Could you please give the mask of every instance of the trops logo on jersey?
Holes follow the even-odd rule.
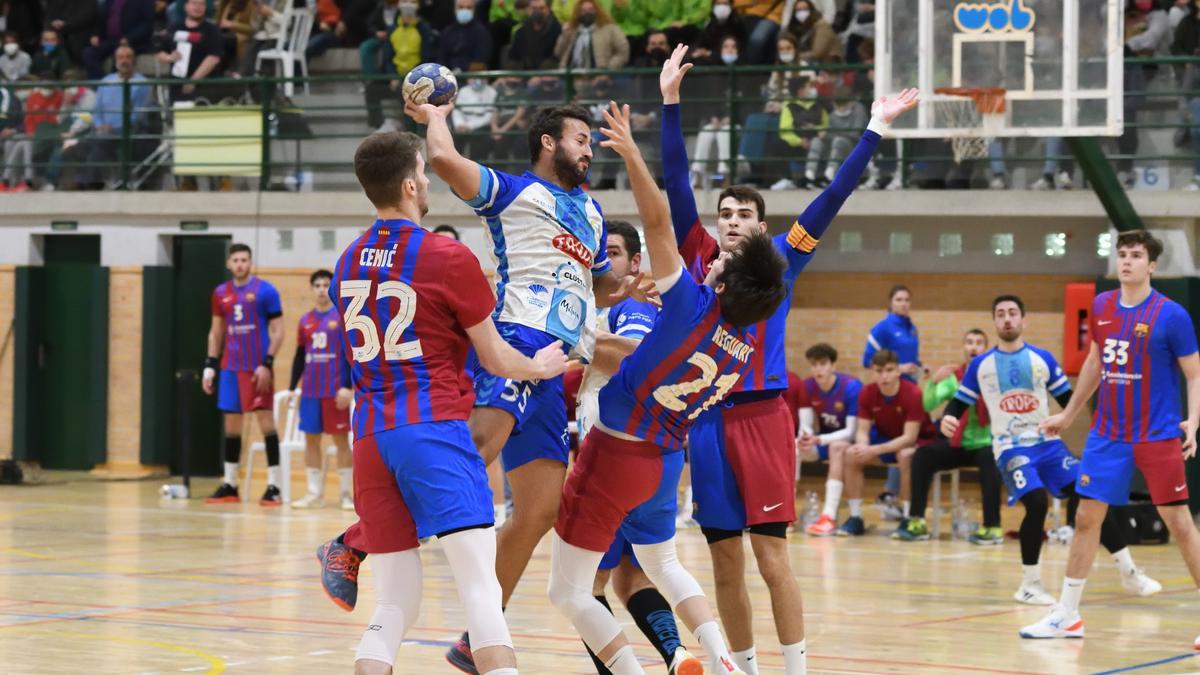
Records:
[[[999,403],[1000,409],[1007,413],[1014,414],[1023,414],[1032,412],[1038,409],[1039,405],[1039,401],[1037,397],[1031,393],[1027,392],[1015,392],[1004,396]]]
[[[593,263],[593,253],[581,242],[574,236],[568,233],[563,233],[556,236],[553,240],[553,245],[556,249],[565,253],[576,260],[582,263],[590,269]]]

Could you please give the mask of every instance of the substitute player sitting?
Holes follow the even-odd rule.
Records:
[[[858,399],[862,386],[861,381],[851,375],[836,372],[838,353],[830,344],[818,343],[807,350],[805,355],[810,367],[811,376],[803,381],[800,398],[800,431],[796,443],[800,462],[829,462],[822,515],[807,527],[807,533],[816,536],[827,536],[835,533],[838,507],[844,486],[843,479],[844,453],[854,439],[857,426]]]
[[[682,445],[689,426],[705,409],[719,402],[749,368],[756,348],[746,328],[772,315],[787,294],[783,282],[784,261],[766,235],[747,236],[733,252],[720,258],[701,286],[684,272],[671,229],[667,207],[631,134],[629,107],[612,104],[605,114],[604,145],[623,157],[643,225],[663,308],[653,328],[600,392],[600,418],[585,440],[565,485],[553,539],[549,594],[554,605],[571,620],[584,640],[615,675],[644,673],[617,621],[591,594],[597,567],[618,531],[629,540],[644,570],[704,648],[714,673],[737,673],[719,627],[698,583],[680,564],[675,551],[676,486],[683,467]],[[704,671],[695,664],[680,674]]]
[[[324,484],[324,454],[321,447],[322,434],[329,434],[337,449],[337,461],[340,486],[340,505],[343,510],[353,510],[349,407],[352,395],[349,371],[342,339],[343,331],[340,314],[330,299],[331,271],[319,269],[309,277],[316,307],[301,317],[298,327],[297,344],[289,388],[299,400],[299,430],[305,434],[305,451],[307,495],[291,503],[293,508],[312,508],[323,506]]]

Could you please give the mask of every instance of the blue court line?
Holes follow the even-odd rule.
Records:
[[[1096,673],[1093,675],[1110,675],[1153,667],[1200,656],[1200,651],[1194,651],[1189,653],[1149,662]]]

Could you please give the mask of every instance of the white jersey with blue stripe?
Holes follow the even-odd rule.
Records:
[[[593,278],[611,271],[606,248],[607,230],[603,215],[596,201],[580,188],[568,191],[529,172],[516,176],[480,166],[480,185],[478,195],[466,201],[485,221],[492,242],[498,277],[495,320],[526,326],[553,335],[588,360],[594,347],[595,315]]]
[[[608,333],[640,341],[651,331],[659,311],[654,305],[627,298],[613,307],[599,309],[598,314],[598,333]],[[599,391],[612,377],[590,366],[585,372],[577,397],[576,417],[580,439],[584,438],[599,417]]]
[[[991,428],[994,454],[997,458],[1004,452],[1012,448],[1033,446],[1059,437],[1046,434],[1039,429],[1039,424],[1050,416],[1049,397],[1058,396],[1071,390],[1068,379],[1052,354],[1044,349],[1026,344],[1014,352],[1004,352],[995,347],[972,360],[964,374],[955,398],[969,405],[975,405],[981,396],[986,405]]]

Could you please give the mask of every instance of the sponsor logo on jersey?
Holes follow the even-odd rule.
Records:
[[[1025,455],[1018,455],[1013,457],[1006,463],[1005,470],[1009,472],[1013,471],[1030,463],[1029,457]]]
[[[1134,333],[1136,337],[1143,338],[1147,336],[1149,331],[1149,327],[1147,324],[1138,322],[1140,323],[1135,324]]]
[[[593,263],[594,255],[587,247],[574,236],[568,233],[561,233],[552,240],[553,247],[583,264],[590,269]]]
[[[534,284],[530,285],[529,290],[533,295],[538,296],[543,295],[549,292],[547,288],[540,284]]]
[[[1033,394],[1029,392],[1014,392],[1003,397],[999,402],[999,408],[1006,413],[1015,414],[1023,414],[1032,412],[1038,409],[1040,405],[1039,399]]]
[[[556,306],[556,311],[559,319],[564,326],[570,330],[575,330],[582,324],[583,318],[583,304],[581,299],[577,296],[565,294],[559,300]]]
[[[577,271],[572,263],[562,263],[555,271],[553,276],[555,280],[561,282],[566,281],[581,287],[586,287],[586,283],[581,274]]]

